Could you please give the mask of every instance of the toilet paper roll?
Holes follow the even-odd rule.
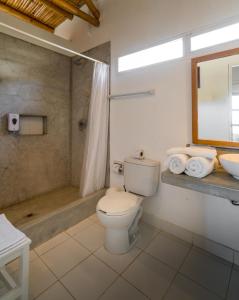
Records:
[[[140,149],[139,149],[137,150],[136,150],[133,157],[140,160],[144,159],[144,150]]]
[[[122,173],[122,164],[118,163],[113,163],[113,164],[112,168],[113,172],[118,174]]]

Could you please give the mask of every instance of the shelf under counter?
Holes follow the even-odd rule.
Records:
[[[233,201],[239,201],[239,180],[237,180],[230,175],[221,168],[220,168],[215,171],[209,175],[203,178],[199,178],[191,177],[185,174],[176,175],[172,173],[168,170],[162,172],[161,177],[162,182],[168,184],[179,187],[183,188],[197,191],[202,193],[224,198]]]

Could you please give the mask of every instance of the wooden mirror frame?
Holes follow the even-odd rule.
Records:
[[[197,72],[198,63],[217,59],[229,56],[235,55],[239,55],[239,48],[234,48],[236,49],[232,49],[224,51],[206,55],[198,57],[192,58],[191,63],[191,68],[192,90],[192,135],[193,143],[195,144],[199,144],[212,146],[225,147],[235,147],[239,148],[239,142],[222,141],[218,140],[209,140],[199,139],[198,134],[198,70]]]

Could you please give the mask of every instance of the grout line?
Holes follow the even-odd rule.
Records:
[[[200,252],[200,254],[208,257],[218,262],[219,263],[224,265],[225,266],[233,265],[234,263],[227,260],[223,258],[218,256],[207,250],[199,247],[193,244],[193,247],[195,251]]]
[[[39,258],[47,268],[54,276],[57,280],[58,281],[59,281],[63,284],[61,281],[62,278],[70,272],[76,267],[78,266],[84,261],[89,258],[92,254],[90,252],[89,255],[88,254],[85,258],[75,265],[61,276],[58,278],[57,276],[44,261],[40,256]]]
[[[212,294],[216,295],[216,296],[221,298],[222,300],[223,298],[222,296],[218,294],[214,291],[203,285],[192,278],[188,275],[184,273],[181,272],[183,264],[182,264],[178,271],[178,275],[179,274],[183,276],[197,285],[206,290]],[[195,247],[196,246],[192,245],[190,250],[187,256],[188,257],[191,252],[192,252]],[[215,255],[212,255],[214,254],[209,253],[205,255],[208,256],[210,257]],[[224,266],[228,266],[226,265],[224,264]],[[184,263],[186,260],[185,258]],[[200,247],[199,249],[201,250]]]
[[[42,291],[41,290],[40,294],[37,295],[37,296],[33,298],[33,300],[37,299],[39,297],[49,289],[55,285],[58,281],[59,280],[56,281],[53,283],[48,287]]]
[[[62,278],[64,277],[75,268],[77,267],[83,262],[89,258],[91,257],[89,256],[93,255],[91,253],[88,255],[82,260],[76,264],[62,275],[58,278],[57,276],[57,278],[61,281]]]
[[[145,247],[139,248],[143,251],[147,248],[148,248],[151,243],[160,235],[160,232],[158,232],[154,235],[156,236],[153,236],[150,240],[150,242],[149,240],[147,244]]]
[[[232,275],[233,269],[234,264],[232,264],[230,272],[230,274],[228,282],[226,291],[226,295],[225,299],[227,299],[229,292],[230,284],[232,279]],[[234,252],[233,254],[233,262],[234,260]]]
[[[81,242],[75,238],[73,236],[72,239],[85,249],[86,249],[91,255],[97,251],[101,248],[103,244],[102,244],[94,250],[91,250]]]
[[[72,235],[67,232],[65,232],[69,237],[74,238],[74,237],[82,232],[83,232],[88,229],[94,225],[95,225],[93,222],[91,225],[90,223],[87,227],[83,228],[75,234]]]
[[[183,261],[179,267],[178,270],[178,272],[179,274],[184,264],[191,253],[193,249],[193,245],[191,245],[187,254],[183,260]]]
[[[120,272],[116,270],[109,265],[103,260],[99,257],[95,255],[95,251],[92,255],[101,262],[105,264],[108,267],[119,275],[123,274],[128,268],[129,266],[133,264],[133,263],[138,257],[142,252],[143,251],[139,248],[136,248],[140,250],[139,252],[127,266],[121,271]],[[100,249],[99,247],[98,251]]]
[[[57,281],[52,284],[46,289],[40,293],[37,297],[33,298],[33,300],[37,300],[38,298],[39,297],[49,289],[55,285],[57,283],[58,283],[63,286],[64,290],[65,288],[67,292],[71,295],[74,300],[76,300],[76,299],[71,293],[63,284],[59,279]]]
[[[151,298],[147,295],[141,290],[132,283],[126,278],[124,276],[123,277],[121,273],[120,276],[123,280],[124,280],[130,285],[133,287],[142,294],[148,299],[149,299]]]
[[[69,240],[69,237],[71,236],[67,235],[67,238],[64,240],[55,245],[51,248],[41,254],[38,254],[36,250],[35,250],[38,246],[39,247],[45,243],[46,243],[57,236],[56,234],[56,236],[50,239],[34,248],[31,250],[34,250],[34,251],[39,257],[42,256],[52,250],[64,243],[68,240]],[[65,233],[64,231],[60,233],[59,234]]]
[[[162,298],[162,300],[164,300],[172,286],[175,281],[176,278],[179,273],[179,271],[182,267],[189,255],[192,249],[193,244],[192,246],[191,244],[191,246],[188,251],[188,252],[185,257],[182,261],[172,280],[169,285],[165,293]]]
[[[48,287],[41,292],[38,296],[33,299],[36,299],[38,297],[49,288],[53,286],[58,280],[58,279],[54,273],[52,271],[45,263],[41,258],[39,255],[37,255],[39,260],[44,264],[47,269],[53,276],[53,277],[57,280],[53,282],[55,283],[53,283]],[[29,264],[35,261],[37,259],[34,259],[34,260],[30,262],[29,260]],[[15,273],[19,273],[19,269],[14,272]],[[30,271],[29,273],[29,280],[30,278]],[[29,287],[29,292],[30,290],[30,285]]]
[[[117,281],[120,276],[118,273],[116,277],[109,286],[96,298],[99,299],[105,294],[107,290],[111,288],[116,281]]]
[[[75,298],[71,292],[64,284],[64,283],[59,280],[59,282],[63,287],[64,288],[65,288],[67,292],[71,295],[74,300],[77,300],[77,298]],[[53,299],[52,298],[52,300],[53,300]]]
[[[178,271],[179,270],[175,268],[170,265],[164,261],[156,257],[149,253],[144,250],[143,249],[143,253],[158,261],[168,267],[172,270],[174,271]]]
[[[205,290],[206,290],[210,293],[216,296],[221,299],[224,299],[224,297],[223,297],[215,292],[215,291],[210,290],[209,288],[203,285],[190,277],[187,274],[181,273],[179,270],[178,274],[184,277],[198,286],[199,286]]]

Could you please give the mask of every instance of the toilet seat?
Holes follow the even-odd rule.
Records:
[[[133,211],[137,210],[140,205],[141,201],[141,198],[133,194],[127,192],[121,191],[115,191],[114,193],[110,193],[105,195],[104,197],[100,199],[97,205],[97,210],[98,210],[110,216],[121,216],[132,212]]]

